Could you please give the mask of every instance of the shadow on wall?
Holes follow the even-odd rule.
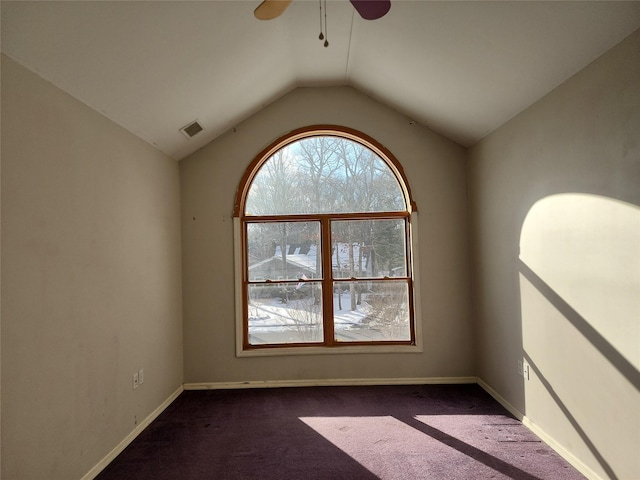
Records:
[[[587,194],[568,193],[549,196],[535,203],[526,216],[520,235],[519,279],[520,283],[523,354],[525,365],[529,364],[529,380],[524,382],[526,415],[559,442],[582,458],[590,455],[593,466],[597,463],[609,478],[636,478],[640,471],[622,471],[630,458],[635,458],[640,444],[640,229],[640,207],[611,198]]]

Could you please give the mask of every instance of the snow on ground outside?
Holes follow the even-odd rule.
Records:
[[[249,331],[252,344],[302,341],[302,339],[296,336],[296,329],[305,328],[298,325],[292,317],[302,311],[309,308],[312,299],[308,297],[300,300],[291,300],[284,305],[279,297],[252,300],[249,306]],[[367,316],[364,305],[360,305],[352,312],[350,308],[351,303],[349,295],[343,295],[341,301],[342,309],[339,309],[338,295],[334,294],[334,330],[338,339],[344,341],[361,341],[384,340],[385,336],[378,330],[360,322]],[[317,329],[321,331],[320,319],[318,315]],[[307,339],[307,341],[317,341],[322,339]]]

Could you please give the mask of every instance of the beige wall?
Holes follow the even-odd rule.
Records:
[[[478,338],[478,375],[552,439],[603,478],[640,478],[640,372],[640,30],[471,149],[469,155],[470,211],[473,235],[474,293]],[[517,375],[517,362],[524,358],[530,365],[530,380]]]
[[[234,382],[260,380],[291,380],[460,376],[474,375],[472,325],[469,319],[469,301],[465,150],[352,89],[341,88],[303,88],[295,90],[180,163],[183,229],[183,273],[185,382]],[[232,215],[236,191],[246,167],[261,150],[278,137],[294,129],[311,124],[337,124],[357,129],[375,138],[389,149],[403,166],[419,210],[419,242],[422,318],[424,353],[400,354],[356,354],[246,358],[236,358],[235,348],[233,234]]]
[[[179,180],[177,163],[4,56],[2,62],[2,478],[67,480],[82,477],[182,384],[182,348]],[[132,373],[144,367],[146,382],[136,390],[132,390]]]

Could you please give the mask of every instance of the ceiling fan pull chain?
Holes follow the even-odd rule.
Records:
[[[324,22],[325,40],[324,45],[325,49],[329,45],[328,38],[327,17],[327,0],[324,0]]]
[[[320,23],[320,29],[319,40],[323,40],[324,38],[323,30],[322,17],[322,0],[319,0],[319,7],[320,13],[319,17]]]

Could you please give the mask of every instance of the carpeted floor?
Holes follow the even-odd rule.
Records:
[[[410,386],[375,386],[186,391],[98,476],[97,480],[228,479],[483,479],[584,479],[582,475],[514,418],[477,385],[414,385]]]

